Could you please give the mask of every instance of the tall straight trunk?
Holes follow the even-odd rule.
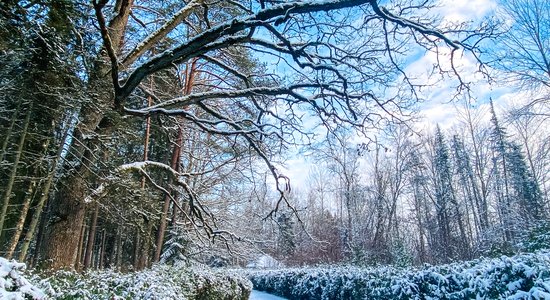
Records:
[[[104,269],[105,257],[105,252],[106,234],[106,230],[104,229],[103,228],[101,241],[99,249],[99,260],[98,269]]]
[[[460,209],[458,202],[457,202],[453,192],[452,191],[453,196],[452,197],[451,203],[453,204],[456,218],[459,229],[461,240],[461,245],[460,249],[462,259],[466,259],[469,258],[470,252],[470,243],[468,238],[466,234],[466,230],[465,228],[463,215]]]
[[[141,270],[149,266],[151,259],[151,253],[150,253],[152,241],[153,229],[153,222],[150,220],[144,220],[145,225],[146,229],[145,233],[142,237],[142,241],[140,245],[139,252],[139,257],[137,266],[137,270]]]
[[[98,126],[108,112],[112,112],[113,96],[112,67],[105,58],[105,51],[101,51],[88,75],[88,81],[90,101],[84,102],[79,114],[79,122],[75,129],[69,152],[77,166],[73,172],[64,176],[57,192],[50,204],[49,222],[47,226],[43,251],[46,267],[53,270],[58,269],[73,269],[78,252],[79,234],[84,218],[86,210],[86,205],[83,201],[87,195],[88,189],[88,184],[93,177],[92,170],[96,161],[94,153],[99,142],[95,134],[109,134],[113,127],[110,122],[104,122],[105,126]],[[105,43],[110,43],[117,55],[122,47],[127,24],[133,4],[133,0],[117,0],[110,13],[114,17],[104,26],[107,32],[102,32]],[[99,15],[101,8],[97,5],[98,20],[105,21],[103,15]]]
[[[30,184],[24,200],[23,205],[21,209],[18,222],[17,222],[15,231],[13,234],[6,253],[6,258],[11,259],[21,236],[28,211],[34,195],[34,191],[37,183],[34,179]]]
[[[162,247],[164,242],[164,236],[166,231],[166,227],[169,207],[170,207],[170,195],[166,194],[164,197],[163,208],[161,216],[160,223],[157,233],[156,246],[154,258],[153,257],[154,262],[158,262],[162,251]],[[178,134],[176,142],[172,154],[171,162],[171,166],[174,170],[179,171],[179,165],[181,149],[182,133],[181,124],[179,124],[178,129]]]
[[[141,234],[139,228],[136,228],[136,235],[134,241],[133,266],[134,270],[138,270],[139,268],[140,255],[141,243]]]
[[[159,227],[157,233],[156,245],[155,252],[153,259],[154,262],[159,262],[162,250],[166,229],[168,213],[170,205],[170,195],[164,195],[164,201],[162,213]],[[183,131],[181,122],[178,126],[178,132],[176,142],[173,149],[172,153],[171,162],[171,168],[179,172],[181,150],[183,138]],[[185,84],[184,95],[189,95],[192,89],[195,75],[196,67],[196,60],[193,60],[189,69],[186,73],[186,80]]]
[[[28,127],[30,123],[30,119],[32,112],[32,102],[28,109],[27,114],[25,118],[23,127],[17,149],[12,168],[9,177],[8,182],[5,188],[5,191],[2,202],[2,206],[0,214],[0,236],[2,235],[6,216],[8,207],[16,176],[19,164],[23,150],[24,144],[28,130]]]
[[[117,250],[117,238],[119,231],[117,225],[117,230],[114,232],[115,234],[109,236],[109,240],[108,245],[110,245],[110,246],[107,250],[109,256],[108,263],[108,267],[111,268],[116,267],[116,261],[118,248]]]
[[[46,219],[45,215],[39,219],[39,223],[37,233],[36,232],[35,245],[31,258],[28,258],[24,261],[32,268],[36,267],[36,263],[42,260],[42,253],[41,251],[43,243],[44,238],[44,234],[47,222],[47,217]],[[46,212],[49,210],[49,206],[46,206],[45,210]],[[27,242],[25,238],[23,246],[25,246]],[[20,251],[20,255],[22,257],[23,251]],[[25,257],[27,254],[25,251]],[[34,213],[33,216],[34,218]]]
[[[116,254],[115,263],[116,269],[120,271],[122,263],[123,249],[122,236],[122,232],[119,225],[118,230],[117,228],[116,243]]]
[[[449,182],[448,192],[450,193],[450,201],[453,206],[455,218],[456,219],[459,230],[462,247],[460,247],[460,253],[462,259],[469,257],[470,251],[470,244],[466,232],[465,228],[463,215],[460,209],[458,202],[456,198],[456,194],[452,185],[452,176],[449,172],[446,176],[448,178],[445,180]]]
[[[31,204],[36,195],[37,179],[33,179],[29,185],[29,188],[25,196],[21,210],[19,213],[19,219],[16,225],[16,229],[12,236],[12,238],[8,247],[8,251],[6,255],[8,258],[12,258],[14,252],[20,240],[24,225],[27,218],[28,213]],[[48,139],[44,145],[44,151],[43,158],[46,158],[49,144],[52,139]],[[37,175],[39,166],[34,169],[35,175]]]
[[[7,151],[7,147],[16,121],[22,106],[22,100],[20,100],[17,105],[16,109],[12,116],[12,118],[10,122],[10,124],[5,133],[5,138],[3,142],[1,151],[0,156],[0,161],[1,163],[4,159]]]
[[[84,248],[83,246],[85,242],[86,230],[86,225],[84,222],[81,227],[79,243],[77,255],[75,270],[80,271],[83,264],[82,257],[84,256],[83,254]]]
[[[421,213],[422,207],[420,195],[418,189],[418,188],[415,184],[414,189],[414,205],[415,215],[417,223],[417,225],[419,229],[419,248],[420,246],[419,253],[420,263],[425,263],[426,261],[426,248],[424,239],[425,235],[425,230],[423,222]]]
[[[84,269],[86,269],[90,268],[92,261],[92,254],[95,241],[95,238],[97,230],[97,223],[98,217],[99,205],[96,203],[95,209],[92,217],[91,224],[89,231],[86,249],[84,259]]]
[[[134,267],[137,271],[146,267],[149,254],[149,245],[150,233],[153,228],[149,228],[150,221],[145,220],[145,225],[147,225],[146,231],[145,235],[141,236],[138,229],[138,238],[136,241],[136,249],[134,261]],[[147,161],[149,152],[150,132],[151,119],[149,115],[146,119],[146,127],[144,141],[144,146],[143,161]],[[141,189],[145,189],[146,179],[145,177],[142,177],[141,185]],[[150,95],[148,98],[148,106],[152,106],[152,98]],[[151,90],[154,89],[152,81],[151,83]]]
[[[482,155],[480,146],[476,139],[474,124],[469,110],[466,110],[468,124],[468,129],[474,152],[474,163],[475,175],[473,170],[468,170],[469,176],[472,184],[472,188],[476,202],[479,203],[479,209],[481,231],[485,232],[489,228],[488,208],[487,199],[488,191],[487,184],[484,179],[484,168],[482,162]]]
[[[465,219],[467,223],[468,232],[471,239],[474,240],[474,237],[479,238],[480,234],[480,227],[481,229],[479,218],[479,209],[478,211],[479,206],[477,206],[474,200],[474,197],[467,182],[465,183],[461,180],[463,193],[465,196],[466,205],[464,206],[465,210]],[[473,219],[474,227],[472,229],[471,219]]]
[[[42,213],[49,196],[50,190],[54,181],[55,176],[62,154],[64,147],[63,142],[58,146],[58,147],[55,159],[54,160],[50,172],[42,189],[40,197],[36,206],[28,229],[23,242],[19,257],[19,261],[24,261],[26,257],[28,249],[34,236],[38,223],[41,218]],[[66,131],[62,140],[65,141],[68,135],[68,131]]]

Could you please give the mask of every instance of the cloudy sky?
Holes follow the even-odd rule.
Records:
[[[433,87],[422,89],[421,96],[427,100],[420,105],[420,114],[425,118],[414,127],[419,129],[434,128],[437,123],[445,130],[450,130],[458,123],[457,114],[457,107],[463,105],[464,97],[459,97],[453,101],[452,97],[455,93],[456,80],[437,81],[428,75],[438,60],[435,53],[424,53],[419,55],[418,59],[411,62],[405,69],[406,73],[415,75],[417,81],[433,83]],[[471,83],[471,95],[476,98],[470,100],[474,106],[486,109],[490,97],[495,103],[496,109],[508,107],[516,100],[522,97],[514,97],[514,92],[509,88],[494,83],[489,83],[485,77],[477,71],[479,66],[474,57],[460,51],[459,55],[455,55],[455,65],[460,71],[461,78]],[[492,15],[498,7],[496,0],[440,0],[441,5],[434,13],[443,17],[443,22],[458,22],[471,20],[480,21]],[[309,171],[312,167],[311,162],[307,161],[303,156],[298,154],[287,161],[285,165],[279,167],[290,179],[293,186],[298,187],[306,183]],[[439,62],[444,64],[444,67],[449,68],[450,60],[445,61],[440,58]]]

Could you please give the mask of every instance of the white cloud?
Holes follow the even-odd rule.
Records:
[[[443,20],[447,22],[463,22],[471,20],[480,20],[486,16],[497,7],[496,1],[490,0],[440,0],[440,6],[438,9],[439,14],[444,17]]]
[[[431,86],[422,90],[420,94],[425,100],[420,109],[420,114],[424,117],[424,121],[414,126],[420,131],[430,130],[438,123],[443,130],[450,130],[460,122],[458,117],[460,105],[456,103],[464,98],[458,98],[452,101],[458,84],[458,79],[451,74],[441,77],[435,71],[435,76],[430,76],[436,65],[447,71],[451,71],[451,53],[449,48],[441,46],[439,53],[427,52],[411,63],[405,68],[405,72],[413,78],[415,83]],[[525,102],[526,97],[513,92],[508,87],[490,84],[484,76],[478,72],[479,64],[471,54],[459,50],[455,52],[453,58],[454,66],[460,75],[463,81],[471,83],[471,95],[476,98],[472,100],[480,107],[486,109],[489,98],[494,100],[498,112],[503,107],[509,107],[512,103]],[[495,0],[440,0],[440,6],[433,13],[440,15],[443,22],[453,22],[480,21],[494,12],[498,5]],[[286,162],[285,166],[279,169],[290,178],[292,186],[302,186],[306,184],[311,163],[302,157],[295,156],[294,158]],[[360,141],[359,137],[353,141]]]
[[[299,154],[295,154],[292,159],[286,160],[284,164],[279,164],[276,166],[278,171],[289,179],[290,183],[291,189],[295,190],[294,189],[302,187],[306,185],[308,179],[309,171],[312,165],[311,162],[307,161],[304,157]],[[286,184],[281,182],[280,184]]]

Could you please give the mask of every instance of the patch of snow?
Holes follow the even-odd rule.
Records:
[[[252,291],[250,295],[249,300],[286,300],[286,298],[279,297],[274,295],[259,291],[253,290]]]

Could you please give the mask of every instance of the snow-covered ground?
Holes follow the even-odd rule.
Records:
[[[249,300],[286,300],[286,298],[284,298],[272,295],[267,293],[254,290],[252,290]]]

